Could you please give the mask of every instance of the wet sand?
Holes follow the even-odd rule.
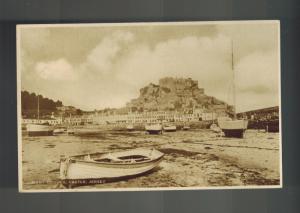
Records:
[[[100,188],[155,187],[202,187],[225,186],[245,186],[276,185],[280,185],[280,168],[279,133],[267,133],[255,130],[247,130],[244,139],[226,138],[220,136],[208,130],[198,129],[200,130],[181,131],[166,133],[159,135],[149,135],[142,131],[127,132],[125,131],[109,131],[105,130],[91,131],[85,132],[80,130],[76,135],[70,136],[57,136],[29,137],[24,134],[23,137],[22,163],[23,167],[23,189],[56,189],[65,188],[60,184],[59,177],[59,160],[61,155],[74,155],[88,153],[117,151],[127,149],[146,147],[151,148],[156,148],[165,154],[164,159],[158,168],[148,174],[138,177],[117,182],[77,187],[80,188]]]

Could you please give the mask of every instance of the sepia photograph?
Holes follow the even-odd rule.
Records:
[[[119,191],[162,190],[240,189],[282,188],[280,53],[280,22],[270,21],[161,22],[145,23],[75,24],[34,24],[17,26],[17,78],[18,118],[18,160],[19,192]]]

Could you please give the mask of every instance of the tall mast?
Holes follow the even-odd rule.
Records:
[[[231,49],[232,55],[231,53],[232,65],[232,79],[233,83],[232,81],[233,91],[233,107],[234,119],[236,119],[236,98],[235,83],[235,77],[234,66],[234,62],[233,47],[233,42],[231,39]]]
[[[38,100],[37,107],[38,117],[38,121],[39,119],[39,96],[38,94]]]

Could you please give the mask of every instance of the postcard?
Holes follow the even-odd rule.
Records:
[[[281,116],[280,95],[280,21],[219,21],[217,22],[167,22],[145,23],[81,24],[42,24],[17,26],[18,146],[19,192],[125,191],[158,190],[242,189],[253,188],[282,188]]]

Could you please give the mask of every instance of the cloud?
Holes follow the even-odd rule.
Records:
[[[65,80],[63,81],[75,80],[77,77],[73,67],[68,61],[62,58],[57,60],[45,62],[38,62],[35,66],[35,70],[38,76],[43,79],[48,80],[58,80],[60,81]]]
[[[236,66],[235,70],[238,86],[242,90],[247,90],[254,92],[271,92],[269,91],[278,92],[278,75],[279,67],[278,60],[279,60],[278,56],[274,51],[270,52],[264,52],[256,51],[241,59]],[[260,88],[265,88],[264,91],[256,91]]]
[[[278,95],[279,91],[279,69],[280,69],[278,61],[279,59],[277,54],[273,51],[257,51],[253,52],[240,60],[235,69],[237,86],[237,103],[239,111],[244,111],[252,109],[261,107],[274,106],[279,105],[279,99]]]
[[[22,49],[22,50],[26,50],[31,53],[37,50],[40,50],[44,48],[49,40],[50,36],[50,32],[49,29],[45,28],[27,28],[29,29],[23,28],[25,29],[21,29]]]
[[[139,94],[139,89],[150,83],[157,83],[160,78],[168,76],[198,79],[199,87],[205,88],[205,93],[218,98],[232,104],[229,88],[232,84],[231,55],[231,42],[233,36],[236,75],[237,107],[238,111],[243,111],[259,107],[269,106],[278,104],[278,60],[277,56],[278,50],[276,39],[276,31],[268,29],[264,26],[251,26],[247,25],[235,26],[225,25],[217,28],[217,32],[212,35],[185,32],[179,35],[168,34],[167,36],[152,35],[154,31],[149,28],[140,29],[118,28],[113,28],[109,30],[99,30],[95,40],[83,39],[81,43],[72,43],[72,48],[63,46],[65,51],[46,56],[36,54],[31,66],[27,66],[27,72],[22,77],[22,83],[26,82],[26,87],[34,91],[40,91],[47,96],[62,100],[65,105],[72,105],[85,109],[98,109],[106,107],[121,107],[132,98],[136,98]],[[67,54],[72,50],[80,50],[82,46],[86,47],[85,51],[81,51],[75,58]],[[39,46],[43,46],[43,42],[48,35],[46,31],[39,35],[34,35],[40,39]],[[57,39],[68,38],[69,34],[61,34],[57,31],[52,31],[57,35]],[[89,35],[78,33],[78,37],[87,37]],[[49,49],[57,49],[56,45],[49,45]],[[33,58],[33,53],[26,55]],[[58,45],[55,39],[52,43]],[[57,60],[53,60],[54,55]]]
[[[123,47],[127,45],[134,40],[134,36],[133,34],[129,32],[124,32],[118,31],[102,39],[102,41],[88,54],[86,63],[85,65],[89,68],[96,70],[98,73],[102,73],[105,74],[109,73],[117,55],[122,51]]]
[[[121,80],[139,86],[145,85],[146,82],[157,82],[159,78],[167,76],[182,77],[191,77],[197,79],[202,83],[208,85],[213,82],[220,80],[227,76],[226,73],[230,64],[228,60],[229,39],[221,35],[215,38],[189,36],[178,39],[173,39],[158,43],[152,48],[146,44],[140,45],[138,46],[119,62],[117,69],[117,77]]]

